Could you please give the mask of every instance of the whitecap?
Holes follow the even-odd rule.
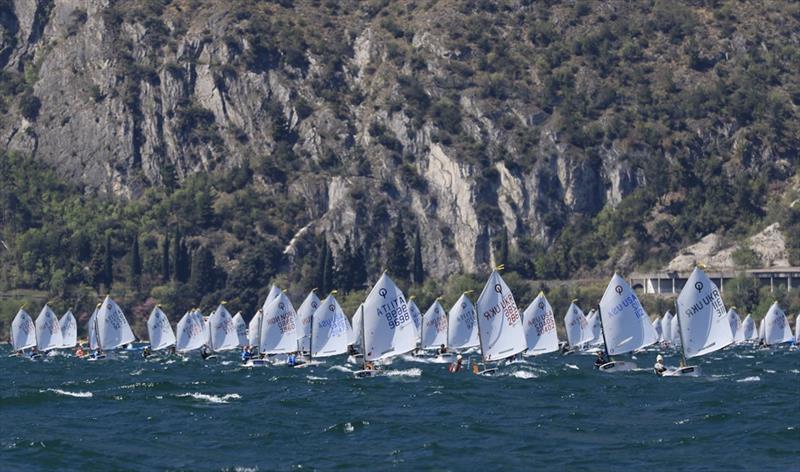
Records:
[[[571,364],[565,364],[565,366],[571,369],[578,370],[579,370],[579,367],[577,365]]]
[[[61,395],[74,397],[79,398],[89,398],[93,397],[93,392],[72,392],[59,389],[49,388],[45,390],[40,390],[40,392],[49,391]]]
[[[531,372],[525,371],[519,370],[521,371],[516,371],[511,373],[510,376],[521,379],[526,379],[537,378],[539,377],[535,374]]]
[[[422,374],[422,370],[419,368],[409,368],[411,369],[397,370],[389,370],[383,371],[383,375],[394,377],[420,377]]]
[[[202,400],[211,403],[216,403],[220,404],[224,403],[228,403],[228,400],[237,399],[241,399],[240,395],[235,393],[227,394],[220,396],[195,392],[193,393],[183,393],[176,396],[182,398],[190,397],[198,400]]]
[[[328,378],[326,377],[320,377],[311,375],[307,375],[307,379],[311,381],[319,381],[328,380]]]
[[[773,374],[777,372],[775,370],[765,369],[765,372],[768,373]]]
[[[737,382],[757,382],[761,380],[759,376],[751,376],[743,379],[739,379],[735,381]]]
[[[326,370],[331,371],[338,371],[348,373],[350,373],[355,372],[343,366],[335,365]]]

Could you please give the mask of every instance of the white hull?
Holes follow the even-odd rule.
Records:
[[[699,377],[701,374],[701,370],[699,366],[688,366],[669,371],[666,371],[661,375],[667,377],[679,376],[692,377]]]
[[[243,364],[244,367],[268,367],[272,366],[272,364],[269,360],[265,359],[250,359]]]
[[[367,378],[379,376],[381,372],[377,370],[373,369],[365,369],[367,370],[362,370],[354,371],[353,374],[355,378]]]
[[[637,368],[637,366],[635,363],[626,361],[612,361],[602,365],[597,369],[603,372],[607,372],[611,373],[616,372],[624,372],[631,371]]]

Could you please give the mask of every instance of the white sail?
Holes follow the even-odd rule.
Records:
[[[350,345],[361,347],[362,345],[362,329],[363,325],[362,320],[363,314],[362,310],[363,304],[361,304],[352,317],[352,323],[346,320],[347,324],[346,327],[347,331],[348,343]]]
[[[111,350],[135,341],[135,337],[121,308],[108,295],[98,310],[96,321],[99,346],[105,350]]]
[[[765,340],[765,330],[766,324],[764,323],[764,319],[761,319],[758,325],[758,339],[761,340]]]
[[[410,313],[415,326],[418,345],[421,341],[422,325],[422,316],[421,312],[413,300],[409,300],[408,303],[409,313]]]
[[[733,341],[733,336],[725,307],[718,288],[701,269],[695,268],[678,296],[677,301],[679,323],[682,333],[684,356],[690,358],[711,353],[730,345]]]
[[[399,355],[412,351],[416,346],[416,328],[409,312],[405,297],[389,276],[384,272],[373,288],[364,303],[363,314],[364,357],[364,361],[374,361]]]
[[[676,316],[674,315],[670,325],[670,336],[669,341],[672,346],[676,347],[680,347],[682,343],[681,342],[679,324]]]
[[[165,313],[161,310],[160,306],[155,306],[148,319],[147,324],[148,333],[150,344],[150,350],[155,351],[167,348],[176,344],[176,338],[171,325]]]
[[[758,339],[758,331],[755,325],[755,322],[749,313],[745,318],[742,323],[742,332],[745,340],[752,341]]]
[[[657,336],[648,316],[635,293],[623,278],[615,273],[610,282],[600,302],[600,315],[602,319],[607,351],[611,355],[621,354],[633,351],[657,342]]]
[[[437,299],[429,308],[423,316],[422,321],[421,342],[420,347],[423,349],[436,349],[443,345],[447,346],[447,338],[448,324],[447,313]]]
[[[248,344],[251,346],[258,346],[260,343],[260,331],[261,325],[263,318],[263,312],[260,308],[253,317],[249,323],[248,328],[247,334]]]
[[[179,352],[187,352],[198,349],[207,343],[207,331],[203,317],[199,312],[192,310],[184,315],[179,321],[176,328],[176,350]]]
[[[784,312],[775,301],[762,321],[762,325],[765,325],[764,334],[764,339],[767,345],[773,345],[792,341],[794,338],[789,322]]]
[[[327,357],[340,354],[347,352],[348,343],[347,322],[347,318],[337,301],[333,295],[329,295],[325,300],[318,304],[317,308],[312,315],[311,321],[312,325],[309,342],[311,355],[313,357]]]
[[[315,312],[320,305],[320,301],[315,291],[311,291],[297,310],[298,324],[297,322],[298,328],[297,332],[298,336],[298,342],[299,350],[303,352],[309,352],[310,350],[311,338],[310,340],[312,322],[312,318]]]
[[[272,285],[264,302],[262,306],[262,312],[266,312],[266,308],[279,296],[282,294],[282,291],[274,285]]]
[[[11,326],[11,339],[14,350],[19,351],[33,347],[37,345],[36,336],[36,327],[30,315],[24,310],[21,307],[13,320]]]
[[[291,353],[297,351],[297,316],[291,302],[285,293],[281,292],[267,307],[264,312],[264,316],[262,322],[259,352],[268,354]]]
[[[734,339],[734,343],[740,343],[744,341],[744,337],[743,333],[741,317],[735,309],[735,307],[731,307],[728,311],[728,319]]]
[[[573,302],[569,307],[564,318],[564,322],[569,345],[574,348],[582,346],[587,344],[594,339],[594,337],[583,311]]]
[[[244,347],[250,344],[247,335],[248,329],[247,325],[244,320],[241,312],[238,312],[232,319],[233,324],[237,334],[237,343],[238,347]]]
[[[61,331],[57,316],[49,306],[45,304],[35,322],[36,331],[37,347],[40,351],[46,352],[46,351],[62,347],[63,343]]]
[[[497,271],[493,271],[482,291],[477,303],[478,322],[481,350],[484,361],[497,361],[517,354],[527,349],[527,344],[521,316],[511,291]]]
[[[592,309],[587,317],[587,323],[592,336],[592,340],[589,343],[590,346],[603,346],[602,327],[598,313],[596,309]]]
[[[558,350],[559,341],[557,335],[555,318],[551,307],[543,292],[540,293],[527,308],[523,314],[523,324],[525,332],[528,352],[534,355],[538,355],[556,351]]]
[[[660,317],[657,317],[652,323],[654,330],[656,331],[658,343],[664,340],[662,324],[662,320],[664,320]]]
[[[209,317],[208,322],[210,333],[210,341],[209,346],[212,351],[219,352],[235,349],[239,347],[239,337],[231,315],[224,305],[220,304],[213,314]]]
[[[77,345],[77,322],[72,312],[68,310],[59,321],[62,335],[62,348],[71,348]]]
[[[798,315],[795,315],[795,344],[800,344],[800,314],[796,314]]]
[[[466,294],[462,294],[448,313],[447,329],[448,333],[447,346],[456,349],[461,349],[473,347],[480,345],[477,323],[477,318],[474,306],[472,302]]]
[[[99,348],[97,340],[97,326],[96,319],[100,304],[99,303],[94,310],[86,326],[87,332],[88,341],[90,349],[94,350]]]
[[[671,344],[672,338],[672,334],[673,314],[668,310],[664,315],[661,322],[662,328],[662,341],[664,341]]]

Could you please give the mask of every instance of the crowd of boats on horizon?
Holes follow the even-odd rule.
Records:
[[[333,356],[347,356],[348,361],[360,363],[362,368],[354,373],[358,378],[379,375],[392,359],[402,355],[429,356],[448,364],[451,372],[461,371],[465,357],[480,353],[480,360],[471,363],[474,374],[490,375],[510,359],[556,352],[568,353],[584,351],[597,352],[596,368],[604,372],[624,372],[638,368],[633,361],[612,358],[654,346],[663,349],[678,349],[682,357],[679,367],[667,368],[660,354],[654,369],[659,376],[701,375],[699,367],[686,364],[688,359],[709,354],[734,344],[752,343],[767,346],[800,342],[800,315],[796,316],[794,333],[778,302],[774,302],[758,326],[749,313],[743,320],[734,307],[726,310],[719,289],[700,268],[695,268],[675,302],[675,311],[650,319],[634,291],[620,275],[614,273],[598,305],[585,315],[574,299],[563,320],[567,338],[566,342],[559,341],[554,313],[545,295],[541,291],[522,313],[518,309],[512,293],[497,270],[493,271],[475,304],[465,292],[448,311],[436,299],[423,315],[413,300],[408,300],[385,272],[351,318],[345,315],[333,292],[321,300],[313,289],[296,311],[287,294],[273,285],[262,306],[247,324],[241,312],[232,316],[223,301],[207,318],[195,309],[184,314],[174,328],[159,305],[153,309],[147,322],[149,344],[141,348],[143,357],[157,356],[159,352],[184,355],[198,350],[206,361],[225,351],[240,350],[244,367],[287,365],[295,367],[313,365]],[[120,306],[109,295],[95,309],[87,324],[87,347],[77,339],[77,321],[70,310],[59,319],[46,303],[35,320],[21,307],[11,324],[12,355],[37,360],[52,352],[75,349],[75,356],[95,361],[109,358],[109,352],[132,347],[137,340]]]

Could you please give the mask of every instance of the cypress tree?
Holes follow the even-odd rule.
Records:
[[[198,249],[192,258],[191,275],[189,281],[190,286],[197,296],[201,298],[208,293],[212,291],[216,288],[216,268],[212,252],[207,248],[203,246]]]
[[[353,287],[354,257],[349,238],[346,238],[344,246],[341,252],[340,262],[336,271],[336,281],[337,289],[345,293],[349,293]]]
[[[322,280],[321,288],[322,292],[320,293],[326,294],[333,289],[333,266],[334,262],[332,252],[330,248],[326,242],[324,250],[325,254],[323,261]]]
[[[103,281],[108,289],[110,289],[113,283],[113,262],[112,257],[111,236],[112,235],[108,234],[106,239],[105,252],[104,264],[103,269]]]
[[[509,250],[509,246],[507,230],[503,229],[499,243],[498,252],[496,259],[496,264],[508,264]]]
[[[360,289],[365,287],[367,283],[367,272],[366,270],[367,260],[365,248],[361,247],[356,247],[353,254],[351,274],[351,285],[353,289]]]
[[[317,237],[317,262],[315,268],[316,272],[314,278],[314,285],[320,289],[320,293],[325,293],[323,285],[324,273],[325,259],[327,255],[327,246],[324,232]]]
[[[164,282],[168,281],[170,278],[171,267],[170,266],[170,253],[169,248],[170,240],[168,235],[165,235],[164,241],[162,245],[162,269],[161,267],[162,274],[162,278]]]
[[[138,290],[140,287],[142,267],[141,262],[138,239],[138,235],[135,235],[133,241],[131,251],[130,269],[131,281],[134,287]]]
[[[388,262],[388,268],[392,276],[404,280],[408,280],[409,276],[409,263],[407,243],[405,234],[401,220],[398,218],[390,236],[388,243],[388,252],[387,256]]]
[[[415,236],[414,250],[413,263],[413,278],[415,284],[423,284],[425,275],[422,258],[421,239],[420,234],[418,229]]]
[[[179,227],[176,226],[174,236],[172,241],[173,249],[172,251],[173,255],[173,263],[172,278],[176,281],[180,281],[180,277],[181,269],[180,270],[181,259],[180,255],[181,251],[181,235]]]

